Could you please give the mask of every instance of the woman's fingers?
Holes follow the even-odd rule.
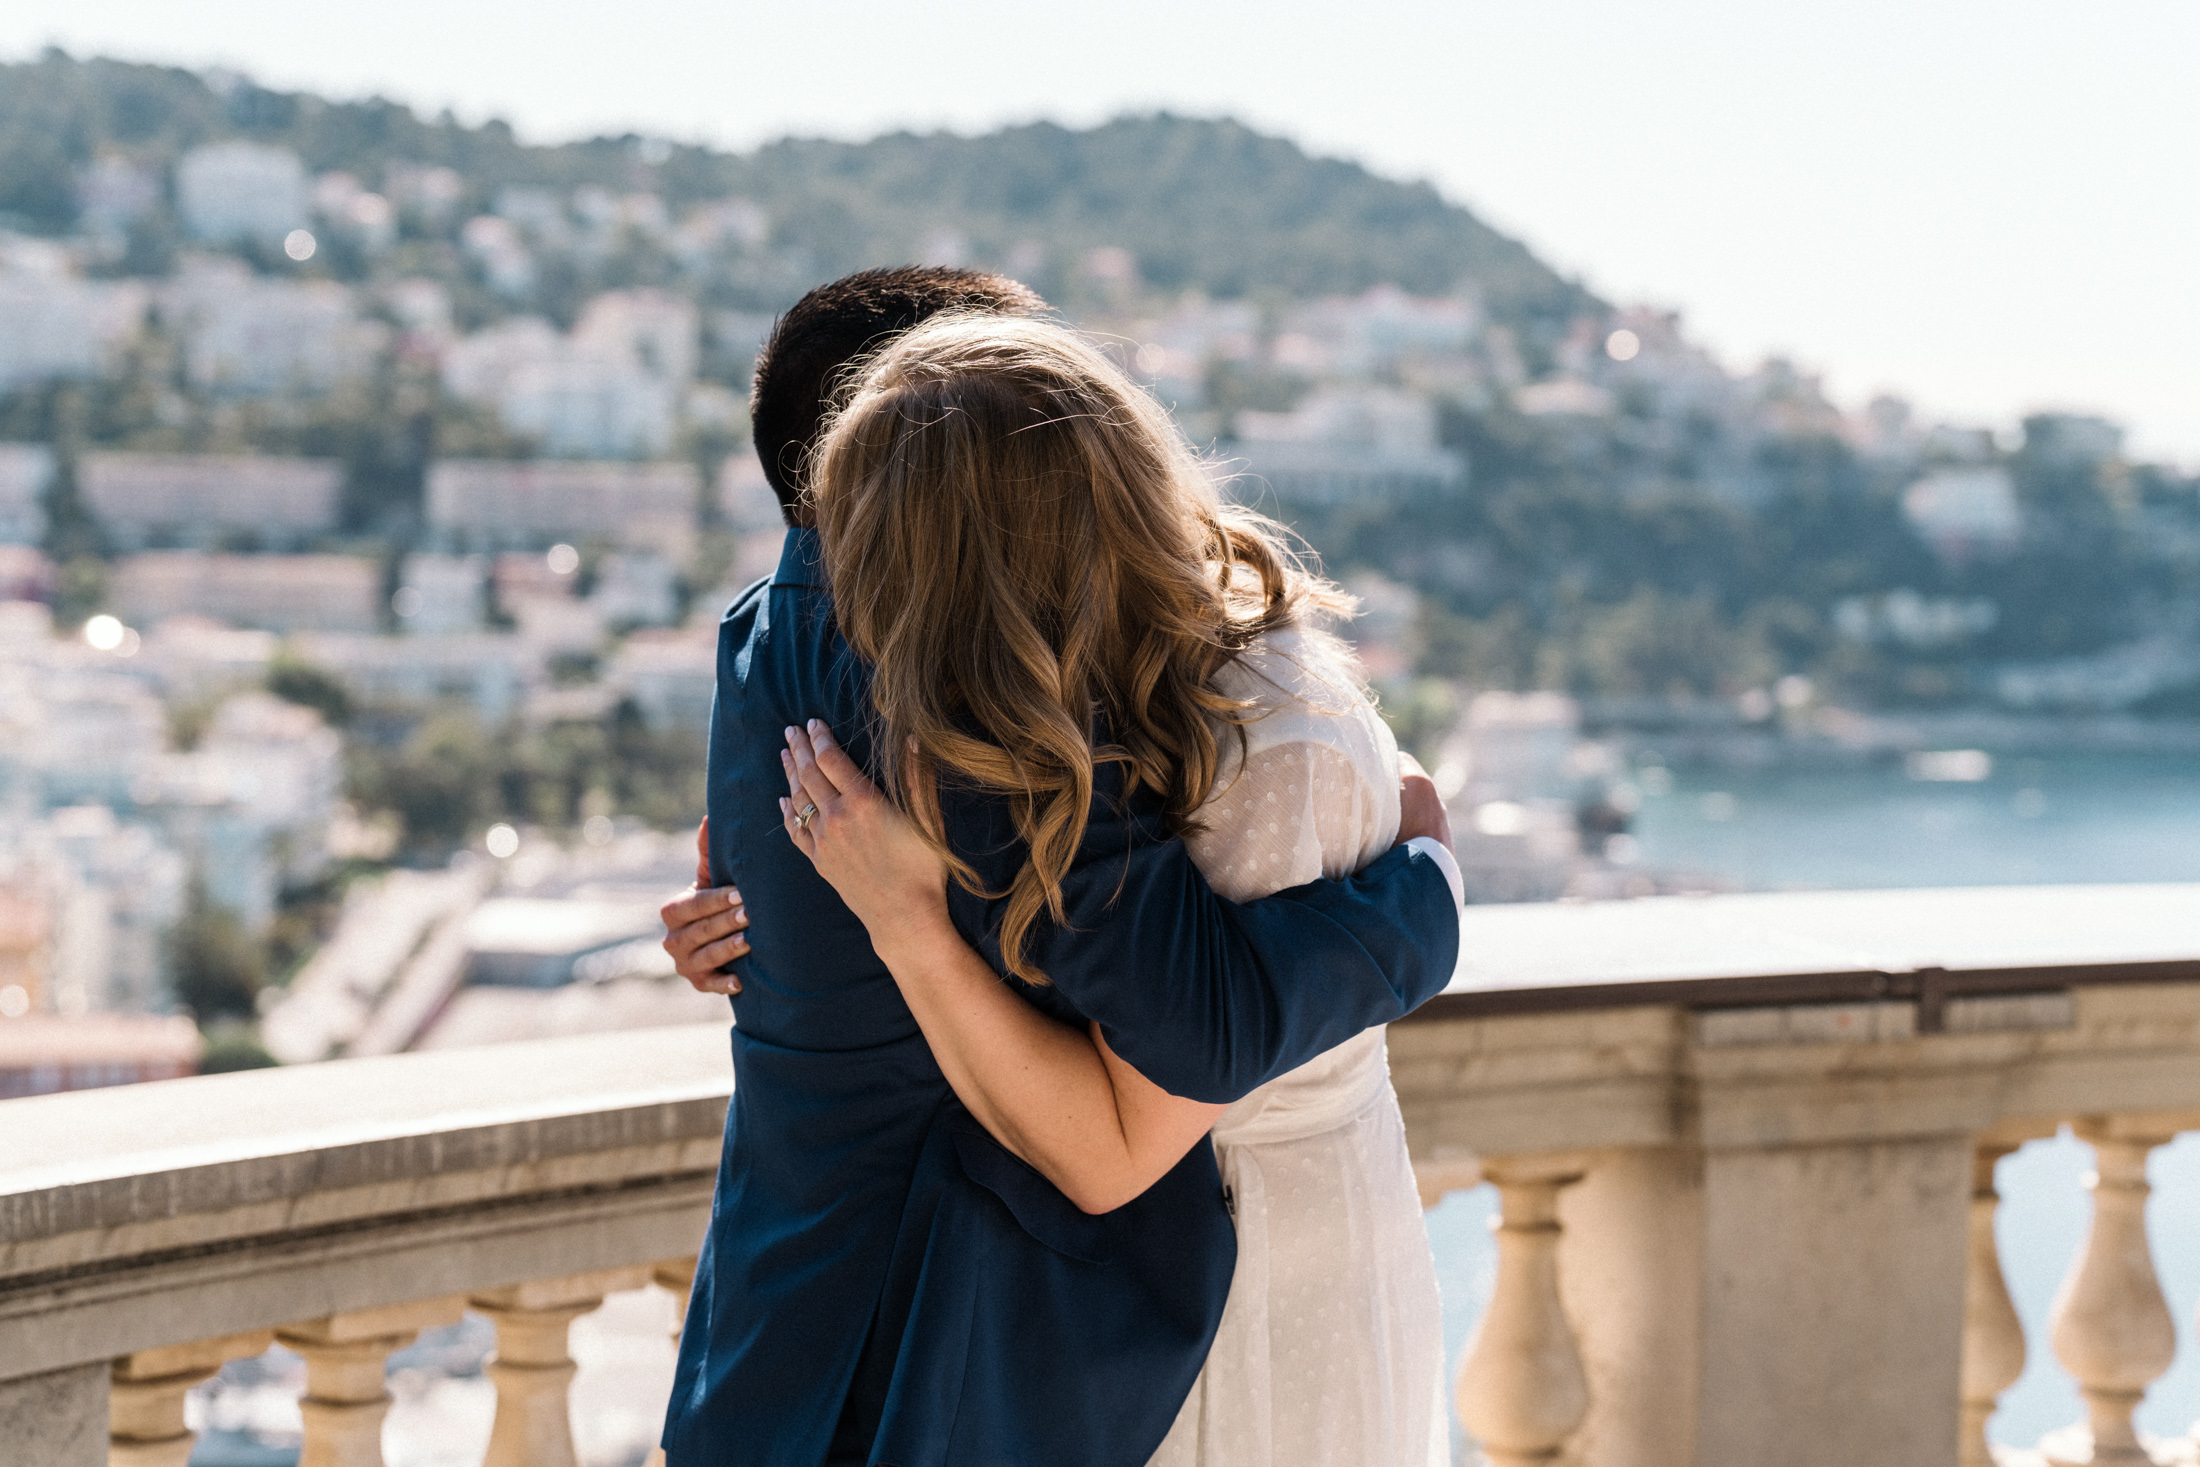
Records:
[[[797,823],[795,803],[787,797],[781,797],[779,803],[783,824],[792,841],[803,854],[814,862],[816,858],[815,838],[806,828],[806,822]]]
[[[806,796],[822,808],[839,797],[841,790],[817,765],[815,747],[809,733],[802,729],[790,727],[784,733]]]
[[[808,728],[815,761],[819,770],[842,795],[866,795],[872,792],[873,786],[856,762],[839,746],[830,729],[821,720],[809,720]]]

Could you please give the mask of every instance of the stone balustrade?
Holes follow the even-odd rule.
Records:
[[[1459,983],[1391,1034],[1392,1066],[1425,1198],[1486,1182],[1497,1191],[1495,1286],[1457,1382],[1459,1418],[1495,1467],[1815,1467],[2193,1461],[2200,1444],[2140,1441],[2132,1412],[2177,1348],[2145,1228],[2146,1157],[2200,1120],[2200,886],[1703,898],[1474,909]],[[610,1292],[653,1281],[684,1293],[706,1217],[730,1077],[720,1025],[314,1065],[8,1102],[0,1116],[0,1458],[63,1467],[186,1462],[185,1394],[223,1364],[281,1341],[306,1361],[303,1467],[379,1465],[386,1357],[420,1331],[474,1310],[494,1323],[496,1414],[486,1460],[497,1467],[572,1465],[568,1326]],[[2092,1222],[2043,1339],[2026,1340],[1995,1253],[1996,1162],[2067,1125],[2096,1151]],[[2023,1453],[1986,1447],[1984,1424],[2030,1353],[2051,1352],[2080,1386],[2087,1418]]]
[[[476,1311],[494,1322],[496,1412],[486,1459],[490,1467],[573,1467],[567,1327],[610,1293],[658,1282],[684,1295],[706,1222],[731,1080],[724,1026],[706,1025],[242,1073],[6,1102],[0,1152],[0,1460],[50,1467],[184,1467],[192,1448],[184,1397],[223,1364],[281,1342],[306,1362],[301,1467],[381,1467],[386,1358],[425,1330]]]
[[[2194,1461],[2200,1442],[2141,1442],[2133,1409],[2175,1358],[2176,1330],[2154,1270],[2144,1211],[2147,1155],[2181,1131],[2200,1129],[2200,886],[1748,896],[1470,910],[1462,980],[1390,1035],[1392,1068],[1425,1198],[1484,1179],[1499,1191],[1495,1287],[1456,1384],[1460,1418],[1494,1467],[1543,1462],[1602,1467],[1898,1467]],[[1995,1247],[1996,1161],[2067,1126],[2095,1150],[2091,1229],[2056,1302],[2050,1340],[2025,1340]],[[2050,1349],[2079,1385],[2088,1418],[2023,1452],[1988,1448],[1984,1425],[2031,1351]]]

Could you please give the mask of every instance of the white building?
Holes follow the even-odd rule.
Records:
[[[696,314],[689,302],[656,290],[607,292],[591,301],[568,338],[535,317],[509,321],[453,344],[443,358],[444,383],[454,395],[494,407],[509,429],[533,438],[545,452],[556,456],[642,458],[662,455],[673,446],[679,406],[696,369],[699,349]],[[515,229],[508,220],[483,215],[467,227],[480,237],[468,245],[493,273],[508,251],[519,248]]]
[[[78,803],[130,805],[137,780],[166,751],[168,735],[166,710],[144,679],[121,670],[125,661],[92,654],[80,644],[11,640],[0,652],[0,816],[30,817],[47,808]]]
[[[196,701],[263,684],[280,650],[280,637],[264,629],[237,627],[202,615],[188,614],[163,619],[144,633],[139,658],[168,698]]]
[[[1453,491],[1464,487],[1467,469],[1464,455],[1439,447],[1435,404],[1424,398],[1392,387],[1330,387],[1310,394],[1294,411],[1283,413],[1245,411],[1237,414],[1238,442],[1230,451],[1240,478],[1239,493],[1255,498],[1265,488],[1286,501],[1326,503]]]
[[[1482,312],[1473,301],[1455,298],[1417,298],[1391,285],[1380,285],[1354,297],[1328,297],[1301,303],[1288,310],[1280,321],[1270,352],[1278,365],[1339,377],[1360,379],[1398,369],[1409,360],[1463,356],[1477,343],[1483,324]]]
[[[461,231],[461,243],[467,254],[480,264],[491,288],[508,297],[523,297],[532,289],[535,278],[534,260],[522,237],[520,230],[511,220],[494,215],[481,215],[467,221]]]
[[[93,232],[119,235],[127,226],[159,205],[162,191],[161,179],[152,168],[114,153],[101,153],[78,178],[77,193],[81,222]]]
[[[427,517],[430,530],[444,542],[472,549],[543,548],[559,542],[578,544],[593,539],[640,548],[654,548],[682,560],[692,540],[700,481],[694,465],[678,462],[635,463],[613,462],[448,460],[431,465],[427,478]]]
[[[139,281],[88,281],[68,276],[11,273],[0,274],[0,392],[49,378],[97,376],[112,366],[120,348],[138,332],[144,320],[151,293]]]
[[[716,625],[707,624],[673,630],[637,632],[623,643],[604,668],[604,683],[620,696],[631,699],[653,729],[687,728],[707,734],[715,691],[717,667]]]
[[[683,385],[695,375],[699,347],[697,314],[687,299],[654,289],[609,291],[590,300],[573,328],[573,343],[581,351],[606,355],[627,361],[658,380]]]
[[[312,204],[324,230],[349,236],[370,255],[386,249],[396,240],[397,210],[386,196],[366,189],[355,176],[341,171],[322,174],[314,182]]]
[[[1903,515],[1943,560],[1958,564],[1974,559],[2005,554],[2015,547],[2023,531],[2023,514],[2009,472],[1996,465],[1958,465],[1941,468],[1916,480],[1902,492]]]
[[[563,349],[563,339],[550,323],[538,317],[518,315],[451,343],[441,358],[442,385],[453,396],[490,407],[497,407],[516,373],[524,367],[556,359]]]
[[[37,545],[43,540],[46,524],[44,497],[54,473],[54,460],[51,450],[40,444],[0,443],[0,545]]]
[[[547,454],[572,457],[655,457],[670,450],[674,437],[679,393],[676,386],[623,359],[592,353],[568,352],[517,368],[497,404],[507,428],[531,439]]]
[[[1859,643],[1896,645],[1918,650],[1934,650],[1954,646],[1991,630],[1998,620],[1998,606],[1987,598],[1927,597],[1905,587],[1882,594],[1844,598],[1834,606],[1833,621],[1843,635]]]
[[[442,555],[422,553],[406,556],[394,605],[400,628],[410,635],[440,635],[479,631],[483,628],[487,586],[487,564],[480,555]]]
[[[42,909],[42,975],[49,1007],[64,1015],[92,1012],[143,1012],[166,1003],[165,933],[183,913],[188,881],[188,862],[153,827],[121,821],[107,805],[67,806],[11,828],[0,822],[0,880]]]
[[[93,452],[79,460],[78,481],[83,500],[119,549],[138,549],[153,546],[214,546],[250,536],[266,548],[296,547],[336,530],[344,468],[338,461],[241,455],[179,455]]]
[[[188,856],[211,901],[233,912],[254,932],[272,919],[280,891],[317,877],[328,865],[328,832],[342,788],[341,741],[316,712],[258,691],[227,698],[216,711],[195,751],[167,756],[141,782],[138,803],[169,831],[172,842]]]
[[[163,311],[180,329],[185,345],[185,373],[197,386],[239,394],[264,394],[287,390],[325,391],[346,379],[368,373],[387,340],[386,327],[360,317],[350,291],[333,280],[302,281],[262,278],[235,260],[200,258],[190,261],[162,291]]]
[[[1553,900],[1567,891],[1582,853],[1575,806],[1583,784],[1578,762],[1580,709],[1573,699],[1553,692],[1515,693],[1492,691],[1479,694],[1441,750],[1434,778],[1451,811],[1455,848],[1471,901]]]
[[[589,599],[605,623],[611,626],[662,626],[674,621],[677,611],[677,579],[673,565],[661,554],[646,551],[609,554],[597,564],[594,588]]]
[[[197,147],[183,155],[176,168],[177,201],[184,225],[194,237],[210,241],[275,240],[306,223],[310,182],[303,162],[291,151],[238,140]]]
[[[382,623],[381,566],[370,558],[336,555],[234,555],[162,550],[125,557],[115,564],[111,595],[125,621],[145,624],[176,615],[195,614],[274,631],[374,631]]]
[[[500,724],[518,709],[529,687],[543,678],[543,656],[516,636],[479,634],[393,637],[337,634],[303,634],[290,640],[291,649],[302,662],[333,675],[361,702],[421,707],[449,701],[467,704],[488,723]]]

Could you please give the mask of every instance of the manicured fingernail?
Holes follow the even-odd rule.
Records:
[[[741,905],[741,896],[736,888],[726,888],[726,905],[730,908]]]

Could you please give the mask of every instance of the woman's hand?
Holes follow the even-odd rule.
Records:
[[[948,930],[945,863],[840,747],[822,722],[812,719],[806,729],[786,728],[787,749],[781,756],[791,795],[779,802],[789,837],[864,923],[882,957],[899,941],[936,939]]]
[[[1169,1096],[1109,1051],[1095,1027],[1089,1034],[1059,1022],[1014,994],[953,927],[946,912],[946,864],[814,719],[805,730],[788,728],[785,762],[790,794],[781,807],[789,836],[863,921],[951,1086],[990,1134],[1048,1178],[1078,1207],[1093,1214],[1110,1211],[1144,1192],[1208,1132],[1221,1108]]]

